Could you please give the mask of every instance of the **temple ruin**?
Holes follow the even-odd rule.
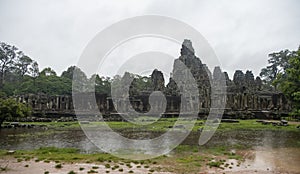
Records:
[[[180,111],[180,107],[185,107],[186,111],[191,107],[197,107],[199,111],[199,118],[205,118],[208,114],[210,109],[212,97],[212,85],[225,79],[226,89],[226,95],[224,98],[226,102],[223,118],[270,118],[277,119],[288,114],[291,109],[289,102],[281,92],[273,89],[263,87],[262,80],[258,77],[255,78],[251,71],[242,72],[241,70],[236,70],[232,80],[229,78],[227,73],[222,71],[220,67],[215,67],[212,74],[206,65],[202,63],[200,59],[196,56],[192,46],[192,42],[188,40],[184,40],[181,50],[179,59],[175,59],[172,74],[167,85],[165,85],[165,80],[161,71],[155,69],[151,75],[151,85],[148,91],[140,92],[138,95],[130,94],[130,105],[138,112],[142,114],[150,110],[149,97],[153,91],[161,91],[165,96],[167,103],[165,111],[162,115],[164,117],[177,117]],[[75,116],[72,100],[72,96],[49,96],[42,94],[28,94],[15,97],[20,102],[25,103],[33,109],[34,115],[39,116],[55,117],[62,116]],[[180,91],[182,90],[182,86],[177,85],[173,78],[186,78],[186,71],[176,67],[178,62],[182,62],[189,70],[196,81],[199,92],[199,105],[195,106],[191,105],[181,106],[182,101]],[[106,118],[118,119],[118,108],[116,108],[109,94],[82,93],[77,95],[95,95],[98,108],[102,115]],[[152,107],[162,107],[159,99]],[[117,105],[120,107],[129,107],[125,105]],[[92,108],[82,108],[82,110],[87,110]],[[188,83],[184,85],[190,85]]]

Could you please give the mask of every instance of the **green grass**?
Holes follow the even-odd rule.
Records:
[[[258,120],[252,119],[250,120],[239,120],[239,123],[221,123],[218,128],[219,131],[224,131],[241,130],[283,130],[294,131],[298,131],[300,130],[296,128],[296,125],[280,126],[274,126],[270,124],[266,125],[261,124],[263,123],[255,122]]]
[[[77,173],[73,171],[69,171],[71,172],[68,172],[68,174],[75,174]]]
[[[90,170],[86,173],[98,173],[98,172],[94,170]]]
[[[30,124],[34,125],[47,127],[50,128],[80,128],[80,126],[78,122],[77,121],[67,122],[58,122],[52,121],[54,122],[22,122],[22,124]]]
[[[90,154],[84,154],[80,153],[79,149],[71,148],[65,148],[47,147],[43,147],[38,149],[32,150],[17,150],[15,153],[11,155],[7,154],[5,150],[0,150],[0,158],[2,158],[6,156],[14,156],[18,161],[22,161],[26,159],[36,158],[36,162],[42,161],[51,162],[49,161],[66,162],[84,162],[88,161],[93,162],[99,162],[98,160],[100,156],[103,161],[118,161],[118,158],[115,157],[109,154],[104,153],[98,154],[100,153]]]
[[[136,125],[129,122],[109,121],[111,122],[90,122],[90,124],[86,124],[83,126],[92,127],[97,127],[107,125],[115,130],[126,130],[130,129],[132,131],[136,130],[141,131],[141,130],[150,131],[154,131],[163,132],[167,131],[174,125],[177,120],[176,118],[162,118],[157,121],[151,124],[143,125]],[[240,130],[284,130],[299,131],[299,129],[296,129],[296,125],[282,126],[263,125],[263,124],[256,122],[256,119],[252,119],[248,120],[239,120],[239,123],[221,123],[216,131]],[[30,124],[47,127],[48,129],[47,131],[43,131],[35,136],[46,134],[50,134],[55,132],[55,130],[64,130],[77,129],[81,129],[79,123],[74,121],[75,122],[24,122],[24,124]],[[198,129],[203,128],[205,124],[205,120],[196,120],[192,131],[196,132]],[[146,117],[142,116],[139,120],[152,120],[152,117]],[[22,136],[26,137],[29,134],[18,134],[18,136]],[[181,121],[182,125],[183,124],[188,121]],[[146,121],[142,123],[148,123]]]
[[[62,167],[62,165],[60,164],[58,164],[56,165],[55,166],[56,169],[61,169]]]
[[[222,162],[220,161],[211,161],[206,164],[210,167],[216,167],[220,168],[222,164]]]
[[[108,164],[105,164],[105,168],[110,168],[111,167],[110,164],[106,163]]]

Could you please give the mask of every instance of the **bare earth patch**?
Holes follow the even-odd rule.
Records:
[[[128,168],[127,164],[110,163],[110,166],[102,164],[84,163],[61,163],[62,168],[57,168],[58,163],[52,162],[53,161],[47,162],[42,161],[36,162],[35,160],[23,161],[19,162],[13,158],[7,159],[0,159],[0,165],[2,169],[0,173],[11,174],[45,174],[49,171],[49,174],[67,174],[72,171],[78,174],[96,173],[103,174],[108,173],[112,174],[131,173],[145,174],[149,173],[158,174],[173,174],[169,172],[162,172],[152,171],[151,165],[150,167],[132,163],[130,163]]]

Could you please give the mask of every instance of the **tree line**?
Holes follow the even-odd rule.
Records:
[[[83,80],[87,82],[91,81],[95,82],[95,86],[96,92],[103,93],[109,93],[111,80],[109,77],[101,77],[96,74],[89,78],[78,68],[72,65],[59,76],[51,67],[44,68],[40,72],[38,63],[34,60],[25,54],[16,47],[10,45],[0,41],[0,92],[2,97],[7,97],[16,95],[29,94],[29,93],[34,94],[43,93],[49,95],[71,95],[72,91],[72,83],[73,73],[75,69],[77,70]]]

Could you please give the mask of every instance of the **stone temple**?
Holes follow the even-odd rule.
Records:
[[[165,107],[165,112],[161,114],[164,117],[175,117],[179,114],[181,107],[185,107],[185,111],[194,106],[199,110],[198,114],[199,118],[205,118],[209,113],[212,102],[212,90],[217,83],[224,81],[226,91],[224,91],[225,108],[223,118],[265,118],[280,119],[281,116],[286,116],[291,109],[290,103],[282,93],[273,89],[265,87],[259,77],[255,77],[251,71],[242,72],[241,70],[236,70],[232,80],[229,78],[227,73],[222,71],[220,67],[215,67],[211,74],[207,66],[196,56],[192,46],[192,42],[188,40],[184,40],[180,53],[180,57],[175,59],[171,76],[167,85],[165,85],[165,80],[162,72],[156,69],[151,73],[151,84],[146,91],[139,92],[138,94],[131,93],[129,97],[131,107],[142,115],[150,110],[149,97],[153,91],[161,91],[165,96],[167,103]],[[31,94],[16,96],[17,100],[31,106],[36,116],[58,117],[65,116],[75,116],[73,107],[72,96],[49,96],[42,94],[37,95]],[[181,106],[182,101],[181,97],[182,86],[177,84],[174,79],[187,79],[187,73],[191,73],[195,80],[198,90],[199,102],[198,106],[191,105],[185,106]],[[111,98],[108,94],[83,93],[77,95],[94,95],[99,109],[104,118],[108,120],[121,120],[118,111]],[[188,72],[177,66],[176,65],[182,63],[188,68]],[[158,101],[151,107],[161,107],[163,104]],[[85,107],[81,109],[88,114],[88,110],[93,108],[87,108]],[[118,107],[129,107],[126,105],[118,105]],[[190,85],[188,83],[183,85]]]

